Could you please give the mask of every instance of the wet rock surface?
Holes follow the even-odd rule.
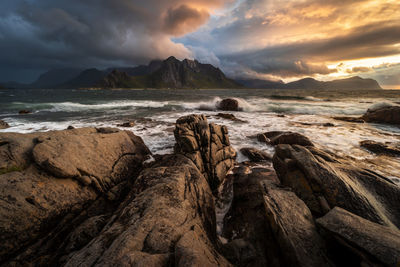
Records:
[[[360,146],[376,154],[382,155],[393,156],[400,156],[400,146],[399,144],[395,145],[381,143],[370,140],[365,140],[367,141],[362,141],[360,142]]]
[[[364,119],[356,117],[347,117],[344,116],[340,117],[335,117],[332,119],[343,121],[355,123],[364,123],[365,121]]]

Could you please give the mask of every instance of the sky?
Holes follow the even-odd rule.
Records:
[[[327,80],[357,76],[376,79],[385,88],[400,88],[400,1],[394,0],[163,0],[1,0],[0,9],[0,81],[11,81],[30,82],[47,70],[57,68],[103,68],[144,64],[154,59],[164,59],[172,55],[180,59],[191,58],[220,67],[231,78],[255,78],[273,80],[291,81],[306,77]]]

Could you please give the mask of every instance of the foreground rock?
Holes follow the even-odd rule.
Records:
[[[222,233],[223,237],[227,239],[227,243],[224,247],[225,256],[236,266],[281,266],[282,260],[279,249],[274,238],[266,216],[263,197],[260,182],[264,180],[274,181],[279,183],[274,171],[269,167],[260,167],[251,169],[245,165],[240,165],[233,170],[232,178],[233,180],[233,197],[231,205],[224,219]]]
[[[8,123],[2,120],[0,120],[0,129],[5,129],[10,127]]]
[[[400,106],[385,106],[387,107],[383,107],[374,109],[370,109],[360,118],[367,122],[384,123],[398,125],[400,125]]]
[[[392,227],[400,227],[400,188],[394,184],[388,179],[373,172],[368,170],[359,168],[353,164],[346,162],[346,159],[336,157],[313,147],[306,147],[295,145],[280,145],[276,147],[276,152],[273,159],[274,167],[283,185],[291,187],[294,191],[307,205],[315,215],[321,215],[326,214],[329,210],[335,206],[340,207],[373,222]]]
[[[398,266],[400,259],[400,231],[371,222],[340,208],[336,207],[329,212],[328,214],[321,218],[317,219],[317,223],[326,231],[328,235],[333,237],[340,245],[345,247],[350,250],[350,254],[357,258],[360,265],[374,266],[382,264],[386,266]],[[351,261],[347,257],[346,262]]]
[[[176,141],[175,152],[182,154],[191,159],[197,167],[206,178],[212,190],[215,191],[225,177],[227,172],[233,168],[236,156],[236,152],[230,145],[227,128],[225,126],[221,126],[211,123],[210,125],[204,115],[188,115],[177,120],[174,133]]]
[[[240,111],[244,110],[239,106],[239,104],[238,100],[229,98],[225,99],[223,99],[223,100],[217,103],[217,108],[218,110],[227,111]]]
[[[266,211],[266,216],[276,239],[278,242],[280,249],[284,254],[284,259],[287,266],[333,266],[328,257],[325,242],[318,233],[313,218],[310,211],[303,201],[298,198],[295,193],[281,188],[271,181],[261,181],[264,198],[264,203]]]
[[[29,134],[0,133],[0,195],[1,199],[0,206],[0,264],[9,261],[11,266],[14,258],[15,262],[45,265],[46,260],[50,266],[53,259],[61,256],[57,253],[57,248],[69,250],[74,250],[73,241],[63,247],[60,243],[65,240],[67,235],[76,227],[91,215],[95,216],[100,213],[107,213],[109,209],[115,208],[113,202],[124,194],[124,190],[132,177],[140,170],[142,163],[149,156],[149,151],[140,138],[128,132],[120,131],[109,133],[100,133],[97,129],[87,128],[83,129]],[[81,241],[80,245],[85,245],[85,241]],[[24,251],[16,255],[24,247]],[[53,250],[50,254],[46,249]]]
[[[254,148],[241,148],[240,151],[242,154],[250,159],[250,161],[255,162],[269,161],[272,159],[271,155],[267,154],[267,153]]]
[[[400,148],[382,143],[376,142],[371,140],[367,140],[365,141],[361,141],[360,144],[361,147],[365,148],[370,151],[377,154],[391,156],[400,156]]]
[[[229,262],[222,257],[216,249],[215,218],[213,196],[207,181],[192,161],[182,155],[167,156],[158,163],[142,172],[133,185],[133,189],[112,220],[102,232],[81,250],[70,255],[65,266],[168,266],[172,264],[176,266],[230,266]]]
[[[281,144],[294,144],[304,146],[313,146],[313,143],[305,136],[298,133],[293,132],[271,131],[272,132],[268,132],[261,134],[257,134],[257,138],[260,142],[264,142],[275,146]]]

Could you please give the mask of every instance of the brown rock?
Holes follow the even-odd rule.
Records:
[[[17,113],[22,114],[28,114],[33,113],[31,111],[27,110],[21,110]]]
[[[276,145],[283,144],[293,144],[305,146],[313,146],[313,143],[305,136],[298,133],[290,132],[273,131],[271,132],[267,132],[263,134],[260,134],[257,136],[258,140],[269,140],[269,144],[276,146]]]
[[[254,162],[269,161],[272,159],[272,156],[268,154],[267,153],[254,148],[241,148],[240,151],[242,154],[250,159],[250,161]]]
[[[217,108],[218,110],[229,111],[240,111],[244,110],[239,106],[239,104],[238,100],[229,98],[225,99],[223,99],[223,100],[217,103]]]
[[[178,266],[231,266],[220,254],[214,245],[216,240],[214,207],[213,196],[205,178],[188,158],[181,155],[166,156],[152,167],[144,170],[136,180],[129,195],[106,228],[86,246],[79,251],[70,254],[66,266],[168,266],[172,261]]]
[[[366,121],[362,118],[354,117],[346,117],[340,116],[342,117],[338,116],[340,117],[333,117],[333,119],[338,120],[349,122],[358,123],[363,123]]]
[[[389,124],[400,125],[400,106],[388,106],[390,107],[385,107],[374,109],[370,109],[360,118],[368,122],[385,123]]]
[[[126,123],[118,124],[117,127],[119,127],[130,128],[135,126],[135,123],[133,122],[124,122]]]
[[[361,147],[365,148],[370,151],[377,154],[391,156],[400,156],[400,148],[382,143],[376,142],[371,140],[367,140],[365,141],[361,141],[360,144]]]
[[[206,117],[202,115],[188,115],[177,120],[176,127],[174,133],[176,141],[175,151],[186,156],[193,161],[198,168],[205,176],[212,190],[215,191],[225,177],[227,172],[233,167],[236,156],[236,152],[230,145],[227,127],[216,125],[212,123],[208,124]]]
[[[360,263],[367,262],[367,266],[377,266],[381,265],[390,266],[398,266],[400,259],[400,232],[398,229],[394,229],[374,223],[338,207],[334,207],[328,214],[321,218],[317,219],[317,224],[325,230],[329,236],[332,236],[340,245],[345,247],[352,254],[357,258],[358,258]]]
[[[262,181],[261,185],[263,189],[264,201],[267,219],[272,229],[273,233],[284,256],[284,260],[287,266],[333,266],[327,256],[327,250],[324,241],[317,231],[313,217],[310,211],[303,201],[297,197],[295,193],[281,188],[271,181]]]
[[[56,256],[51,254],[45,257],[40,253],[48,244],[52,244],[52,250],[56,249],[65,238],[65,233],[72,231],[67,227],[73,227],[71,220],[83,211],[89,212],[88,205],[100,199],[102,195],[114,186],[131,178],[140,170],[142,161],[147,158],[149,151],[141,139],[128,132],[123,131],[112,134],[102,134],[91,128],[80,129],[28,134],[6,133],[0,133],[1,144],[0,149],[0,210],[0,262],[4,262],[14,257],[18,258],[17,262],[33,262],[35,257],[45,259]],[[107,205],[101,204],[102,210]],[[21,252],[22,247],[27,250]],[[17,252],[21,254],[17,257]]]
[[[0,129],[5,129],[10,127],[8,123],[2,120],[0,120]]]
[[[215,116],[217,117],[233,121],[240,122],[246,122],[242,120],[237,118],[232,114],[226,113],[219,113]]]
[[[294,145],[278,145],[273,160],[274,167],[283,185],[291,187],[296,193],[307,205],[314,214],[319,215],[324,214],[332,207],[338,206],[364,218],[383,225],[387,225],[391,227],[400,227],[400,188],[386,178],[366,169],[359,168],[345,159],[334,156],[312,147],[305,147]]]
[[[233,197],[230,208],[223,221],[222,235],[228,242],[224,247],[225,256],[236,266],[282,266],[282,257],[280,257],[280,252],[268,223],[264,206],[264,202],[260,182],[264,180],[269,180],[279,182],[273,169],[266,167],[250,168],[240,165],[233,170],[232,178],[233,182]]]

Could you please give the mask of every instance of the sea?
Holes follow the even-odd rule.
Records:
[[[177,90],[173,89],[158,90],[154,89],[133,90],[129,89],[112,90],[56,89],[2,89],[0,93],[0,119],[6,121],[11,127],[0,131],[24,133],[65,129],[69,126],[78,127],[115,127],[119,124],[130,121],[136,122],[134,127],[120,129],[129,130],[141,137],[154,154],[162,154],[171,153],[175,142],[173,133],[175,121],[180,117],[191,114],[205,114],[210,122],[226,125],[229,131],[230,140],[234,148],[238,151],[243,147],[252,147],[274,154],[274,148],[258,142],[253,136],[270,131],[291,131],[300,133],[310,138],[316,146],[344,157],[349,157],[380,174],[384,175],[400,185],[400,158],[375,155],[360,147],[359,142],[365,140],[373,140],[379,142],[400,143],[400,128],[392,125],[363,123],[359,124],[335,120],[334,116],[352,116],[357,117],[365,113],[368,109],[389,105],[400,105],[400,90],[389,90],[367,91],[363,90],[343,91],[236,89]],[[220,118],[216,115],[221,112],[216,109],[217,103],[225,98],[236,98],[244,111],[230,113],[244,122],[233,121]],[[18,112],[23,109],[32,111],[32,114],[19,115]],[[238,161],[247,161],[246,157],[239,153]],[[327,128],[326,123],[330,123],[334,125]]]

